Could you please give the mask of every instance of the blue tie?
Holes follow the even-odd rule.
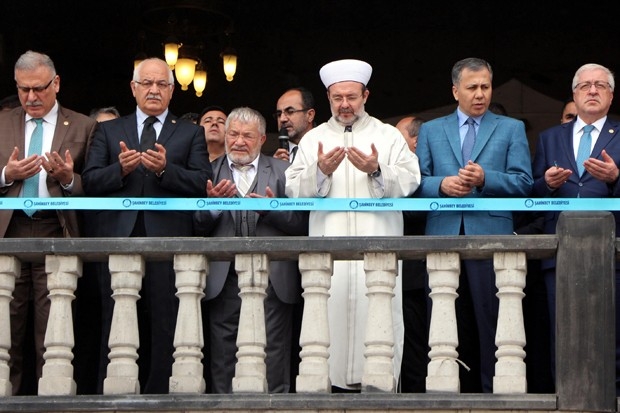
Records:
[[[35,154],[40,155],[42,150],[43,130],[43,118],[32,119],[37,124],[31,136],[27,157]],[[35,198],[39,196],[39,172],[33,176],[25,180],[23,186],[23,197],[28,198]],[[37,211],[33,209],[23,210],[27,215],[31,216]]]
[[[576,161],[578,170],[579,177],[583,174],[585,169],[583,163],[590,157],[591,149],[591,143],[592,139],[591,136],[591,132],[595,127],[592,125],[586,125],[583,129],[583,133],[580,141],[577,153]]]
[[[468,129],[463,142],[462,149],[463,165],[466,165],[469,160],[470,160],[476,137],[475,125],[475,121],[470,117],[465,121],[468,125]]]

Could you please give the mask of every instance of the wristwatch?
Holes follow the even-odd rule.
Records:
[[[380,166],[373,172],[368,174],[370,177],[375,178],[380,177],[381,175],[381,173]]]

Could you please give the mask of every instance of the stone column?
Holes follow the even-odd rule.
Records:
[[[135,254],[133,255],[109,255],[109,265],[114,303],[114,307],[110,335],[108,343],[110,348],[109,358],[110,362],[107,368],[107,375],[104,381],[103,394],[140,394],[140,385],[138,381],[137,350],[139,346],[139,336],[136,301],[140,298],[139,293],[144,275],[145,263],[142,256]]]
[[[77,287],[78,278],[82,275],[82,263],[80,258],[76,256],[63,256],[47,255],[45,263],[48,276],[47,286],[49,291],[50,309],[44,343],[46,348],[44,355],[45,362],[42,372],[42,376],[39,380],[38,389],[38,395],[76,395],[76,384],[73,378],[73,368],[72,364],[73,356],[72,350],[74,345],[73,321],[71,303],[75,298],[74,294]]]
[[[431,321],[429,335],[429,345],[431,349],[429,353],[430,361],[428,367],[428,375],[426,381],[426,393],[441,392],[457,393],[460,391],[459,372],[457,361],[458,355],[456,348],[458,344],[458,338],[455,308],[456,292],[459,284],[460,258],[458,253],[429,253],[427,257],[427,268],[429,275],[430,296],[432,301]]]
[[[10,370],[8,363],[10,359],[9,352],[11,345],[10,308],[10,303],[15,286],[15,279],[21,275],[21,264],[19,260],[14,257],[8,256],[0,256],[0,396],[12,396],[12,385],[10,381]]]
[[[301,393],[331,393],[331,385],[328,362],[329,354],[328,350],[330,343],[327,304],[333,271],[333,260],[330,253],[301,253],[299,257],[299,267],[302,277],[303,296],[304,300],[303,316],[300,335],[300,344],[302,348],[300,353],[301,361],[299,368],[299,374],[296,379],[296,392]]]
[[[266,393],[268,389],[267,385],[265,357],[266,335],[264,309],[264,300],[266,296],[266,290],[268,283],[268,274],[269,262],[266,254],[237,254],[235,258],[235,268],[237,272],[240,291],[241,305],[237,343],[238,348],[235,375],[232,382],[233,393]]]
[[[523,290],[526,283],[526,253],[512,252],[494,253],[494,265],[496,276],[496,285],[498,289],[499,309],[496,333],[497,359],[493,381],[493,392],[500,394],[523,394],[527,392],[526,367],[524,362],[525,354],[524,348],[526,341],[523,314],[522,300],[524,296]]]
[[[394,373],[394,343],[392,301],[398,273],[398,262],[395,252],[387,253],[364,253],[364,267],[366,274],[366,280],[368,303],[368,315],[366,324],[365,357],[364,372],[362,378],[362,392],[395,392],[396,384]]]
[[[201,300],[204,295],[204,290],[206,283],[206,257],[202,255],[190,254],[180,254],[174,256],[174,266],[176,277],[177,296],[179,300],[179,310],[177,318],[174,341],[175,351],[173,356],[175,360],[172,369],[172,375],[169,381],[169,393],[204,393],[206,385],[203,375],[203,366],[201,362],[203,357],[202,350],[204,342],[202,323]]]

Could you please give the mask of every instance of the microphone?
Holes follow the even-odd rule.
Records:
[[[288,133],[286,127],[282,127],[279,131],[279,137],[278,135],[279,144],[279,148],[283,148],[287,150],[288,152],[289,146],[289,138]]]

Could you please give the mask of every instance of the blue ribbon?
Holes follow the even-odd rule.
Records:
[[[616,198],[406,198],[386,198],[382,199],[372,198],[97,198],[63,197],[61,198],[4,198],[0,200],[0,209],[74,210],[255,210],[259,211],[298,210],[327,211],[443,211],[581,211],[620,211],[620,199]]]

